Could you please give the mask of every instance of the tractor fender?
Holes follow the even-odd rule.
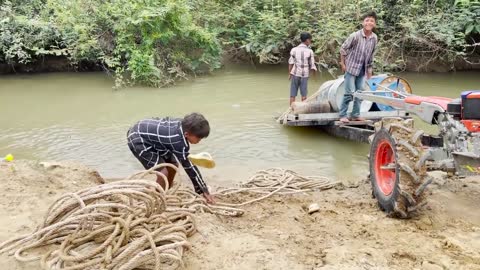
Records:
[[[445,109],[440,106],[440,105],[432,103],[426,102],[422,102],[419,104],[414,104],[406,103],[405,106],[407,111],[413,113],[423,120],[424,121],[430,124],[437,124],[437,118],[439,114],[445,112]]]

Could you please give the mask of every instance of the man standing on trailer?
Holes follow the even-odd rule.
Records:
[[[314,58],[314,53],[310,47],[312,43],[312,37],[310,33],[304,32],[300,36],[301,44],[293,48],[290,53],[289,64],[288,73],[289,71],[289,80],[291,81],[290,90],[290,107],[295,100],[298,93],[298,89],[300,89],[301,97],[302,102],[307,98],[307,94],[308,80],[310,71],[315,72],[317,71]]]
[[[377,35],[372,31],[376,26],[376,22],[377,18],[376,13],[372,11],[364,15],[362,19],[363,28],[360,30],[351,34],[341,47],[341,67],[344,74],[345,94],[341,106],[339,114],[341,122],[348,123],[350,120],[347,116],[347,111],[350,103],[353,99],[353,108],[351,114],[351,121],[362,121],[366,120],[360,117],[360,100],[357,98],[353,98],[354,91],[362,91],[365,83],[365,78],[370,79],[373,73],[373,58],[377,42]]]

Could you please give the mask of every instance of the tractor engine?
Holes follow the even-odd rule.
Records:
[[[467,91],[462,93],[462,122],[465,126],[470,132],[480,132],[480,91]]]
[[[447,112],[454,120],[461,121],[462,123],[468,131],[473,133],[480,132],[480,91],[466,91],[462,93],[461,98],[453,99],[447,106]]]
[[[444,147],[449,156],[454,156],[456,171],[462,174],[478,173],[480,169],[478,159],[480,155],[480,91],[466,91],[461,94],[461,98],[452,100],[448,105],[445,117],[439,117],[440,134],[444,137]]]

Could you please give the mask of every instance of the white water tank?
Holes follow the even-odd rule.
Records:
[[[338,112],[340,109],[345,92],[344,77],[343,75],[334,80],[331,80],[326,82],[321,85],[318,91],[319,93],[316,100],[319,102],[328,101],[331,107],[333,112]],[[371,108],[373,103],[370,101],[362,101],[360,107],[360,112],[368,112]],[[370,89],[368,85],[365,80],[364,90],[368,90]],[[353,102],[351,102],[349,106],[349,111],[351,111],[353,107]]]

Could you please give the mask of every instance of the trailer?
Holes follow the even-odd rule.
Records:
[[[318,106],[319,111],[310,111],[306,114],[300,110],[296,112],[292,107],[276,120],[284,125],[297,127],[301,126],[306,127],[315,127],[320,129],[333,136],[339,137],[358,142],[369,143],[369,137],[375,133],[374,124],[384,118],[389,118],[410,119],[409,114],[404,110],[393,107],[388,104],[378,103],[368,100],[363,100],[360,106],[360,117],[366,119],[366,121],[351,121],[347,123],[340,122],[339,112],[344,94],[344,77],[340,76],[334,80],[327,81],[321,85],[318,91],[301,104],[307,105],[322,104],[326,105],[327,109],[325,111],[325,106]],[[384,88],[392,88],[401,93],[411,93],[411,88],[409,83],[404,79],[388,74],[380,74],[373,77],[366,81],[364,86],[365,92],[374,93],[379,96],[392,95],[381,90]]]
[[[411,118],[407,112],[400,110],[394,110],[392,111],[373,111],[361,113],[360,117],[365,118],[365,121],[352,121],[345,123],[339,121],[340,118],[338,113],[324,113],[302,114],[289,114],[283,119],[279,120],[281,124],[294,127],[313,127],[318,128],[327,133],[333,136],[363,143],[369,143],[368,138],[375,133],[374,124],[384,118],[395,117],[405,119]]]

